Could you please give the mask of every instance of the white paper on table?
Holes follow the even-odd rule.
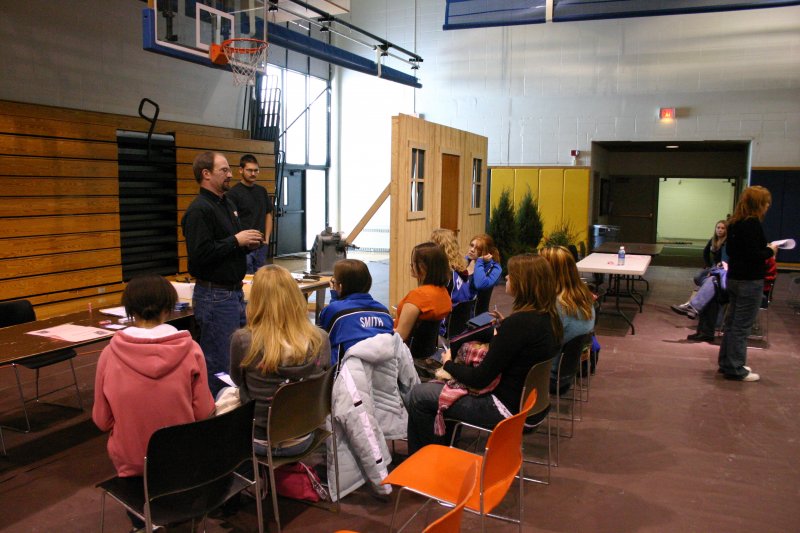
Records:
[[[113,332],[101,328],[81,326],[68,323],[52,327],[34,331],[27,332],[27,334],[54,338],[70,342],[79,342],[112,336]]]
[[[100,313],[113,316],[122,317],[127,317],[126,311],[124,306],[120,306],[118,307],[108,308],[100,310]]]
[[[795,248],[796,244],[795,239],[785,239],[781,240],[777,240],[770,243],[776,246],[780,249],[785,249],[790,250]]]

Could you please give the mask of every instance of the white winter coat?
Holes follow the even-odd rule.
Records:
[[[340,369],[333,386],[333,407],[339,467],[340,494],[342,498],[369,480],[374,491],[381,494],[389,494],[392,487],[379,485],[387,475],[391,457],[386,440],[406,438],[408,414],[404,405],[411,388],[420,382],[409,350],[398,333],[384,333],[364,340],[352,346],[345,354],[340,364]],[[327,453],[328,477],[331,496],[334,501],[339,497],[335,491],[332,444],[329,438]]]

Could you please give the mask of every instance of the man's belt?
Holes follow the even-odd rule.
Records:
[[[198,279],[195,280],[195,285],[205,288],[212,289],[220,289],[224,290],[233,291],[241,290],[243,285],[242,282],[240,282],[233,284],[224,284]]]

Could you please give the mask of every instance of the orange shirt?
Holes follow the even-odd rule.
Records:
[[[452,304],[450,296],[446,288],[432,285],[422,285],[410,291],[398,304],[396,317],[394,327],[397,328],[398,321],[405,303],[411,303],[420,309],[420,314],[417,320],[442,320],[451,312]]]

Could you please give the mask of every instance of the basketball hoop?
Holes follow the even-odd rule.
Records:
[[[255,77],[258,67],[266,64],[268,48],[268,43],[262,40],[250,38],[235,38],[223,41],[221,45],[211,45],[209,53],[212,62],[222,65],[229,64],[233,75],[234,86],[255,85]]]

